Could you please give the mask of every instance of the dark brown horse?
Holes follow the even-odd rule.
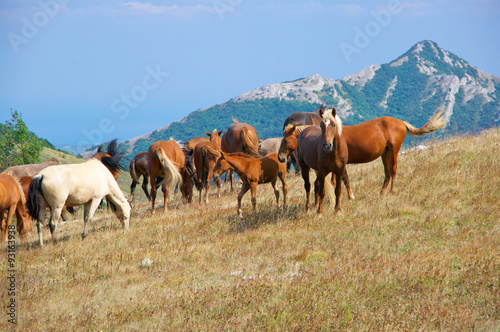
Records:
[[[342,130],[342,123],[334,108],[325,110],[321,109],[320,114],[322,121],[319,126],[310,126],[301,132],[298,138],[298,160],[300,164],[302,176],[304,180],[304,186],[306,193],[306,212],[310,207],[310,189],[309,174],[311,168],[317,171],[317,177],[315,190],[319,198],[317,213],[322,214],[322,205],[325,194],[325,179],[328,174],[332,172],[332,177],[335,176],[336,183],[335,190],[336,201],[335,206],[335,213],[340,212],[340,199],[342,178],[346,172],[345,169],[348,158],[348,154],[347,145],[343,137]]]
[[[192,188],[193,184],[189,173],[186,168],[185,161],[185,156],[180,146],[173,140],[167,141],[157,141],[151,145],[148,152],[149,162],[149,173],[150,183],[157,183],[157,185],[162,185],[162,189],[164,197],[164,211],[168,211],[167,202],[170,185],[180,184],[181,193],[185,201],[190,202],[192,199]],[[152,184],[151,190],[152,213],[155,213],[155,203],[157,186]],[[164,179],[158,184],[156,179],[160,177]]]
[[[133,203],[135,190],[141,176],[143,177],[142,188],[148,200],[151,201],[151,197],[148,190],[149,174],[149,156],[148,152],[141,152],[136,155],[129,163],[129,172],[131,176],[132,180],[130,187],[131,196],[129,200]]]
[[[322,120],[319,114],[319,109],[313,112],[294,112],[289,115],[285,120],[283,127],[283,131],[290,125],[302,126],[307,125],[307,126],[312,125],[317,125],[319,126]],[[325,108],[323,104],[320,109]]]
[[[105,144],[101,144],[97,151],[92,157],[101,161],[109,170],[112,174],[115,179],[118,179],[119,174],[120,170],[125,170],[125,168],[120,164],[122,160],[125,156],[125,151],[119,152],[118,150],[117,139],[114,139],[108,143],[106,151],[104,151]]]
[[[193,155],[194,159],[194,165],[196,169],[197,185],[199,192],[199,202],[201,205],[202,197],[202,190],[205,189],[205,197],[204,201],[206,205],[208,201],[210,182],[213,175],[213,170],[218,158],[211,154],[207,153],[207,149],[210,148],[215,151],[220,151],[221,141],[220,135],[221,135],[223,131],[218,132],[215,128],[212,133],[205,132],[210,138],[208,142],[204,141],[199,142],[195,147]],[[220,194],[220,186],[219,188],[219,196]]]
[[[224,135],[223,135],[221,143],[221,150],[226,153],[230,153],[243,152],[257,158],[263,157],[259,153],[259,142],[256,130],[253,126],[233,120],[234,124],[229,127]],[[233,171],[229,171],[229,178],[231,186],[231,191],[233,191]]]
[[[238,206],[237,211],[239,216],[242,217],[241,208],[241,200],[247,191],[251,189],[252,198],[251,198],[253,209],[256,212],[256,204],[257,184],[271,183],[275,194],[277,204],[279,208],[279,190],[277,186],[277,179],[281,179],[283,194],[283,208],[286,207],[287,184],[286,181],[286,164],[279,162],[277,157],[277,153],[272,153],[260,158],[255,158],[242,152],[234,153],[227,153],[214,151],[210,148],[209,152],[215,156],[221,156],[216,166],[217,172],[219,174],[229,167],[235,171],[243,182],[242,188],[238,196]]]
[[[20,184],[9,174],[0,174],[0,225],[2,240],[8,241],[11,226],[14,214],[16,215],[17,223],[17,230],[22,239],[25,239],[29,231],[30,219],[24,208],[24,205],[26,201]],[[5,212],[7,212],[7,216],[5,218]]]
[[[348,163],[367,163],[381,157],[384,167],[385,177],[381,193],[382,195],[391,181],[391,187],[390,191],[394,193],[394,180],[396,176],[397,166],[397,156],[406,135],[408,133],[413,136],[422,136],[433,132],[445,126],[446,122],[443,120],[444,110],[436,113],[436,115],[420,128],[416,128],[407,122],[386,116],[370,120],[354,126],[343,126],[343,135],[347,143],[349,154]],[[280,160],[284,160],[297,146],[297,127],[292,125],[287,127],[284,132],[285,136],[280,147],[279,156]]]

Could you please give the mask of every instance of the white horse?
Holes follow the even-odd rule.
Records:
[[[43,241],[41,229],[45,216],[46,206],[51,208],[51,216],[49,224],[53,240],[55,241],[55,232],[63,205],[74,206],[84,205],[84,230],[81,238],[85,238],[87,234],[86,228],[101,201],[105,196],[115,207],[115,212],[126,230],[129,230],[130,206],[110,171],[99,161],[93,158],[83,163],[52,166],[46,168],[34,177],[30,185],[28,199],[26,205],[31,216],[37,219],[37,223],[40,245],[43,246]]]

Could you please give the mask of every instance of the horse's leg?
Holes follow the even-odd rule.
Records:
[[[218,193],[218,198],[221,198],[221,179],[219,175],[216,180],[217,187]]]
[[[9,208],[0,210],[1,224],[1,238],[5,241],[9,240],[8,239],[7,232],[9,224],[8,221],[8,217],[9,216],[5,217],[5,210],[7,210],[7,214],[9,214],[11,209],[10,206]]]
[[[57,241],[55,231],[56,233],[56,230],[63,206],[56,206],[56,207],[52,209],[49,224],[49,228],[51,232],[51,235],[54,243],[58,242]]]
[[[210,183],[213,176],[213,169],[210,169],[210,167],[207,173],[206,185],[205,200],[205,204],[208,204],[209,198],[209,193]]]
[[[322,207],[324,198],[325,196],[325,180],[326,176],[320,171],[318,171],[317,176],[317,178],[315,182],[315,187],[317,182],[317,188],[318,203],[317,214],[321,217],[323,209]]]
[[[148,176],[144,175],[143,178],[142,188],[149,202],[150,200],[151,202],[151,196],[147,189],[148,185]]]
[[[84,239],[87,235],[87,225],[88,223],[92,218],[100,202],[100,199],[92,199],[92,200],[84,205],[84,229],[82,235],[82,239]]]
[[[229,171],[230,187],[230,192],[233,192],[234,188],[233,190],[233,185],[234,175],[233,170],[231,170]]]
[[[152,211],[153,215],[155,212],[155,202],[157,190],[155,183],[156,177],[153,177],[151,174],[150,176],[151,189],[151,193],[150,198],[151,196]]]
[[[168,210],[168,206],[167,204],[169,192],[169,186],[165,185],[162,185],[162,190],[164,198],[164,212],[167,212]]]
[[[342,179],[344,174],[346,173],[345,168],[335,174],[336,178],[335,195],[336,195],[335,214],[337,214],[341,209],[340,204],[342,185]]]
[[[383,162],[385,174],[385,178],[382,189],[380,195],[384,193],[388,186],[390,181],[392,180],[391,187],[391,193],[394,193],[394,179],[396,175],[397,163],[397,153],[395,156],[393,149],[388,147],[386,152],[383,153],[381,157]]]
[[[310,170],[308,166],[304,164],[302,166],[301,164],[301,169],[302,177],[304,181],[304,186],[306,193],[306,211],[309,211],[310,207],[310,203],[309,199],[310,193],[310,187],[311,187],[309,179],[309,174]]]
[[[24,209],[24,206],[20,200],[17,205],[16,212],[17,226],[17,230],[20,236],[23,241],[25,240],[29,231],[30,218],[27,215]]]
[[[279,209],[279,190],[277,186],[277,178],[276,178],[271,182],[272,188],[273,188],[276,199],[277,206]]]
[[[350,183],[347,171],[347,167],[346,166],[342,179],[346,188],[346,189],[348,192],[349,199],[355,199],[355,198],[351,189],[350,184]],[[333,179],[333,176],[332,177]]]
[[[242,217],[241,208],[241,201],[246,192],[251,188],[244,183],[243,184],[242,188],[238,196],[238,203],[237,212],[239,217]]]
[[[254,213],[256,212],[256,198],[258,182],[252,182],[251,185],[250,190],[251,188],[251,193],[252,197],[251,200]]]
[[[61,212],[61,217],[63,221],[66,221],[67,219],[67,210],[65,205],[64,205]]]
[[[47,210],[48,205],[47,204],[44,199],[40,198],[39,197],[39,202],[36,204],[39,204],[39,213],[37,217],[37,230],[39,238],[39,243],[42,248],[43,244],[43,224]]]
[[[134,200],[135,189],[137,184],[137,182],[133,179],[132,178],[132,182],[130,186],[130,202],[133,202]],[[144,178],[146,178],[145,176]]]
[[[280,172],[278,175],[280,179],[282,184],[283,196],[283,209],[287,208],[286,207],[287,188],[286,178],[286,174],[284,174]]]

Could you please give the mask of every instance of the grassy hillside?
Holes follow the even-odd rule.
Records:
[[[288,209],[276,211],[273,194],[269,185],[259,186],[256,215],[251,212],[249,193],[243,198],[244,220],[236,218],[236,193],[226,193],[219,199],[212,195],[209,205],[182,205],[179,194],[170,196],[168,213],[151,215],[150,206],[138,189],[139,202],[133,208],[130,231],[125,232],[115,217],[105,212],[98,212],[85,241],[81,239],[83,226],[81,214],[58,228],[60,242],[54,244],[49,240],[43,250],[37,246],[36,226],[28,237],[29,249],[19,248],[16,253],[16,299],[19,330],[31,331],[82,330],[275,330],[450,330],[498,331],[500,327],[500,161],[500,132],[497,128],[472,137],[457,137],[433,143],[426,150],[406,150],[400,156],[396,184],[397,194],[379,196],[384,174],[381,161],[347,167],[356,199],[349,202],[343,189],[341,214],[333,218],[333,207],[330,202],[320,220],[313,212],[305,213],[303,182],[301,178],[289,177]],[[1,256],[0,275],[5,281],[8,270],[5,254]],[[0,331],[10,328],[4,313],[0,322]],[[6,285],[2,290],[3,305],[7,302]],[[48,240],[49,234],[47,228],[43,236]]]
[[[40,162],[44,162],[52,158],[55,158],[59,160],[61,164],[79,163],[83,162],[83,159],[77,157],[71,154],[53,149],[45,147],[43,147],[40,156]]]

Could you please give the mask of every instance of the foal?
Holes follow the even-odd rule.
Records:
[[[223,173],[229,167],[235,171],[243,182],[242,188],[238,196],[238,206],[237,211],[239,216],[242,217],[241,208],[241,200],[247,191],[251,189],[253,210],[256,211],[256,203],[257,185],[270,182],[273,188],[276,198],[276,202],[279,208],[279,190],[277,187],[277,178],[281,179],[283,194],[283,208],[286,207],[287,184],[286,181],[286,164],[278,161],[277,153],[272,153],[260,158],[255,158],[243,153],[225,153],[221,151],[219,155],[221,157],[217,163],[214,173],[218,175]],[[216,151],[209,150],[209,152],[217,156],[218,155]]]

